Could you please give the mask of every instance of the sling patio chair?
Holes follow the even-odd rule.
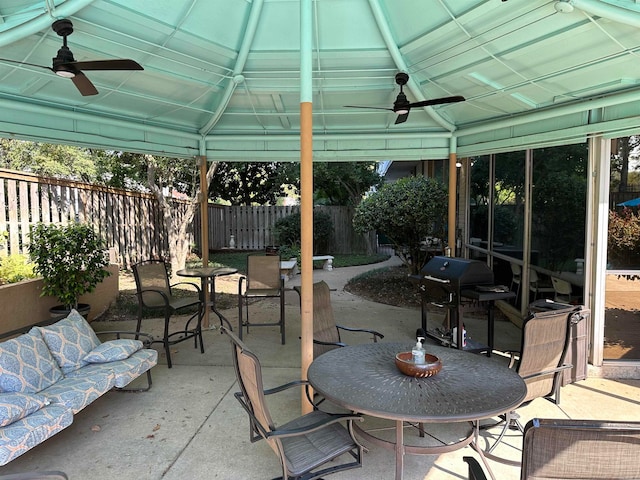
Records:
[[[384,335],[374,330],[354,328],[338,325],[336,323],[330,297],[330,288],[324,280],[313,284],[313,337],[314,359],[325,352],[347,345],[341,341],[341,331],[367,333],[371,335],[374,343],[380,339],[384,338]],[[301,290],[301,286],[295,286],[294,289],[300,296]]]
[[[147,260],[133,266],[139,308],[136,332],[141,333],[142,322],[145,309],[162,311],[164,318],[164,326],[162,340],[153,340],[153,343],[162,343],[166,353],[168,368],[172,368],[170,346],[194,337],[195,349],[200,344],[201,353],[204,353],[204,348],[201,325],[204,311],[202,293],[199,286],[189,282],[181,282],[170,284],[167,264],[161,260]],[[195,307],[196,311],[189,317],[182,329],[172,332],[170,326],[170,320],[173,315],[185,310],[190,313]],[[185,296],[174,296],[173,288],[183,284],[196,291],[197,295]]]
[[[640,479],[640,422],[620,422],[596,420],[571,420],[532,419],[524,429],[520,480],[561,479],[618,480]],[[473,480],[486,480],[486,476],[479,463],[474,457],[462,457],[468,464],[468,479]]]
[[[241,340],[244,326],[249,333],[249,327],[270,326],[279,326],[281,337],[281,344],[285,345],[285,299],[284,278],[281,274],[280,265],[280,257],[276,255],[247,255],[247,274],[240,277],[238,285],[238,318],[239,326],[238,333]],[[275,322],[251,322],[249,318],[249,300],[254,299],[263,299],[266,298],[279,298],[279,320]]]
[[[353,420],[363,420],[358,414],[331,414],[315,409],[311,412],[278,426],[273,421],[265,397],[289,389],[304,386],[307,391],[307,397],[310,401],[307,381],[295,381],[270,389],[264,390],[260,361],[235,334],[223,326],[222,331],[228,335],[231,341],[234,366],[240,391],[233,394],[249,416],[250,441],[255,442],[264,439],[279,458],[282,470],[282,480],[304,480],[313,479],[336,472],[361,467],[363,449],[355,439],[353,431]],[[344,456],[346,460],[337,460]]]
[[[520,352],[511,352],[511,360],[509,368],[515,368],[524,381],[527,387],[527,394],[522,404],[526,404],[537,398],[545,398],[559,405],[560,399],[561,376],[564,371],[573,366],[564,362],[570,339],[570,323],[573,315],[579,315],[580,306],[560,309],[536,312],[530,314],[525,320],[522,327]],[[510,411],[503,416],[504,424],[503,428],[494,444],[484,453],[489,457],[507,464],[514,464],[514,462],[497,457],[491,454],[503,438],[509,428],[516,429],[523,433],[524,429],[518,419],[519,415],[514,411]],[[503,423],[503,421],[493,425],[483,425],[481,429],[486,429]]]

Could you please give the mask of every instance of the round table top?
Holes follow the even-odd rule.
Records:
[[[212,277],[228,275],[232,274],[237,273],[237,269],[225,267],[192,267],[194,268],[182,269],[176,272],[177,276],[190,277]]]
[[[434,377],[418,378],[403,375],[395,366],[395,354],[410,351],[412,345],[405,343],[371,343],[334,349],[316,358],[309,367],[307,377],[316,391],[335,403],[352,411],[388,419],[429,423],[469,421],[492,417],[514,409],[525,399],[526,385],[517,373],[495,359],[455,349],[429,345],[424,346],[426,352],[439,357],[443,365],[442,370]]]

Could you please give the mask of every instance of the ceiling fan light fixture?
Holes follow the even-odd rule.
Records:
[[[57,67],[54,71],[55,74],[61,77],[66,78],[73,78],[76,76],[76,72],[73,68],[63,65]]]
[[[571,1],[562,0],[558,0],[554,5],[555,10],[560,13],[569,13],[573,12],[574,8],[574,6],[569,2]]]
[[[409,113],[409,109],[405,108],[399,108],[401,109],[394,110],[396,114],[401,115],[407,114]]]

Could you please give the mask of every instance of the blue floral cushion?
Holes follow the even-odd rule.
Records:
[[[90,363],[104,363],[121,360],[128,358],[134,353],[143,348],[142,342],[138,340],[128,339],[117,339],[104,342],[84,357],[84,361]]]
[[[0,394],[0,427],[3,427],[23,418],[49,404],[49,400],[45,397],[41,395],[16,392]]]
[[[0,343],[0,393],[8,392],[37,393],[59,381],[63,375],[56,361],[51,354],[38,330],[33,329],[28,333]]]
[[[64,374],[74,371],[88,364],[83,358],[95,348],[100,345],[100,341],[91,327],[88,323],[76,310],[72,310],[68,317],[48,327],[36,327],[40,332],[53,356]]]

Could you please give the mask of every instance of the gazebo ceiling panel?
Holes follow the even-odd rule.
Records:
[[[0,61],[0,136],[40,139],[189,156],[203,151],[214,159],[223,155],[214,148],[226,137],[224,156],[233,159],[244,158],[253,138],[266,137],[257,157],[262,161],[299,157],[299,141],[283,142],[275,136],[300,136],[300,85],[311,82],[314,135],[331,135],[336,144],[313,142],[319,156],[332,161],[379,158],[410,160],[447,156],[451,135],[466,153],[485,152],[488,146],[519,148],[532,141],[552,142],[601,129],[626,131],[640,125],[640,4],[633,0],[575,0],[571,14],[556,11],[556,0],[308,0],[312,14],[311,31],[312,79],[300,78],[301,0],[7,0],[0,3],[0,57],[11,61]],[[63,41],[51,28],[52,21],[67,17],[75,26],[67,44],[77,60],[130,58],[142,64],[144,71],[86,71],[100,94],[82,97],[69,79],[58,78],[48,69],[14,63],[23,62],[49,67]],[[395,125],[395,114],[387,110],[344,108],[348,105],[391,108],[399,90],[393,76],[402,69],[411,76],[405,92],[410,102],[461,94],[466,102],[412,109],[407,122]],[[407,135],[425,134],[424,143],[409,141]],[[363,136],[381,136],[382,142],[363,141]]]

